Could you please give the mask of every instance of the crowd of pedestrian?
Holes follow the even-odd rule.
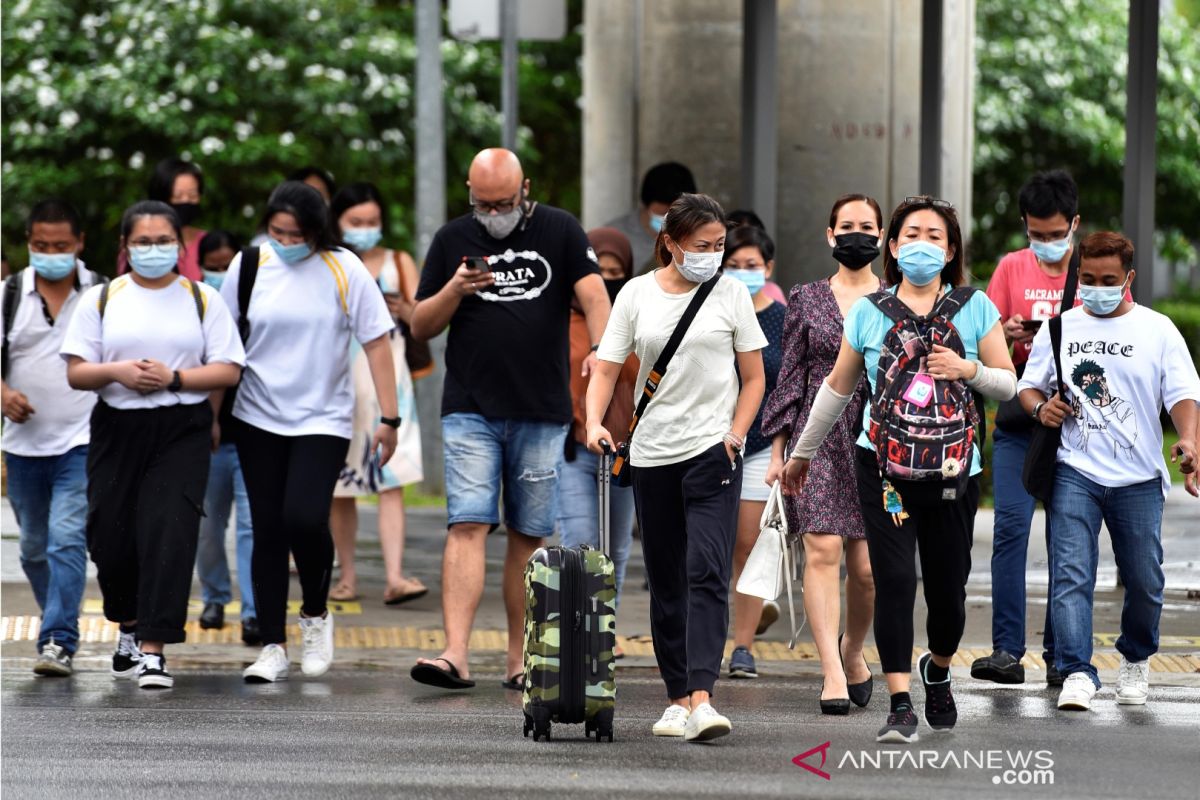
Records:
[[[446,648],[412,666],[414,681],[450,689],[472,688],[469,639],[485,584],[485,538],[503,524],[507,539],[501,586],[509,629],[504,687],[524,689],[525,563],[555,533],[566,546],[599,544],[597,476],[602,450],[624,442],[632,486],[613,485],[609,515],[618,604],[636,529],[644,554],[654,649],[668,704],[652,733],[703,741],[730,733],[732,721],[713,706],[718,678],[755,679],[754,641],[779,617],[779,605],[732,590],[746,566],[774,485],[803,551],[804,603],[821,666],[820,713],[840,716],[872,702],[873,674],[865,654],[872,629],[890,699],[879,742],[915,742],[920,718],[910,689],[917,585],[927,604],[926,652],[916,662],[929,727],[947,731],[958,719],[949,670],[963,634],[989,400],[998,402],[991,466],[996,512],[991,566],[993,653],[972,663],[973,679],[1024,683],[1026,555],[1036,496],[1046,499],[1049,595],[1042,654],[1061,709],[1088,709],[1101,682],[1092,663],[1092,609],[1101,522],[1108,525],[1125,592],[1116,701],[1145,704],[1163,599],[1161,520],[1170,478],[1162,454],[1164,409],[1180,438],[1171,450],[1189,493],[1200,496],[1196,449],[1200,383],[1186,343],[1169,319],[1131,300],[1137,262],[1131,242],[1116,231],[1081,232],[1076,185],[1065,171],[1035,174],[1019,192],[1020,220],[1030,245],[1002,259],[985,292],[972,288],[957,210],[937,197],[908,197],[886,217],[877,200],[854,192],[835,199],[825,233],[831,256],[828,276],[784,291],[772,280],[781,254],[753,210],[726,213],[678,162],[647,171],[636,210],[586,233],[571,214],[542,203],[515,153],[488,148],[469,164],[470,211],[439,229],[422,262],[386,243],[389,204],[369,181],[341,186],[321,167],[299,168],[271,192],[253,235],[203,229],[204,174],[195,163],[171,158],[156,165],[145,199],[125,210],[111,281],[80,261],[86,234],[70,202],[50,197],[31,208],[26,228],[30,265],[4,282],[3,442],[8,494],[19,523],[21,562],[42,613],[35,674],[71,675],[88,557],[95,563],[106,618],[120,625],[111,674],[153,689],[173,686],[164,647],[183,641],[193,572],[201,587],[201,628],[222,628],[233,593],[224,537],[233,516],[242,640],[262,650],[242,675],[250,683],[288,678],[287,605],[291,570],[299,576],[302,674],[317,678],[334,663],[334,602],[360,598],[355,561],[358,498],[376,495],[389,606],[425,596],[425,582],[404,572],[405,487],[424,479],[414,381],[431,370],[426,341],[448,329],[441,418],[448,526],[439,584]],[[1021,481],[1026,464],[1049,452],[1050,488]]]

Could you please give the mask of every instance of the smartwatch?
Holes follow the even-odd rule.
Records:
[[[401,424],[401,417],[398,416],[393,418],[384,417],[380,417],[380,423],[388,426],[394,429],[398,429]]]
[[[167,385],[166,390],[173,392],[179,392],[182,388],[182,381],[180,372],[176,369],[173,373],[172,381]]]

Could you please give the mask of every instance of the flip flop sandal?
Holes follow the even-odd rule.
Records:
[[[411,679],[423,684],[448,689],[461,689],[472,688],[476,685],[475,681],[461,678],[457,668],[446,659],[440,657],[432,660],[444,662],[449,669],[443,669],[431,663],[419,663],[413,666],[410,672]]]
[[[348,602],[358,600],[359,596],[356,591],[346,584],[339,582],[329,593],[329,599],[340,602]]]
[[[520,691],[524,691],[525,685],[525,676],[524,672],[518,672],[513,675],[507,680],[501,682],[502,687],[507,690]]]
[[[403,592],[393,595],[385,592],[384,599],[384,604],[390,606],[398,605],[409,601],[419,599],[428,593],[428,587],[422,587],[421,589],[409,592]]]

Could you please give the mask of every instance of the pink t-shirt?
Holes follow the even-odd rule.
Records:
[[[1036,257],[1030,247],[1006,254],[1000,261],[988,285],[986,293],[1000,311],[1002,321],[1006,321],[1015,314],[1020,314],[1024,319],[1037,320],[1046,320],[1059,313],[1066,282],[1066,271],[1057,276],[1048,275],[1039,265]],[[1025,363],[1031,350],[1032,340],[1026,343],[1014,342],[1013,347],[1013,361],[1015,366]],[[1074,306],[1079,306],[1081,302],[1077,295]],[[1127,291],[1126,298],[1131,299]]]

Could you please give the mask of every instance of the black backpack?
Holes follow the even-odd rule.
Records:
[[[867,298],[894,322],[882,342],[875,387],[871,401],[868,435],[875,448],[881,477],[885,478],[951,484],[942,494],[943,499],[955,499],[969,475],[979,416],[972,392],[963,380],[934,380],[926,371],[926,360],[937,343],[965,358],[965,348],[952,319],[977,291],[971,287],[958,287],[945,294],[926,317],[917,316],[891,292],[880,290]],[[885,482],[885,505],[896,515],[886,495],[892,487]]]

